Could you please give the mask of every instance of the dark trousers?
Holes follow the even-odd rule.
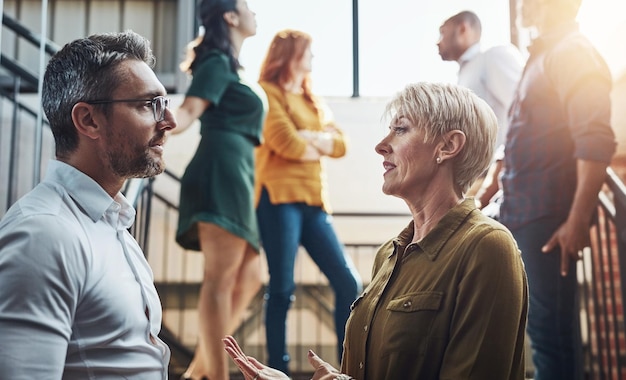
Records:
[[[562,277],[560,273],[560,247],[548,253],[541,252],[541,247],[546,243],[562,222],[563,218],[546,217],[527,224],[519,228],[511,230],[520,248],[527,273],[529,290],[529,310],[527,330],[533,351],[532,361],[535,367],[535,380],[574,380],[582,378],[580,330],[577,302],[576,262],[571,262],[567,277]]]

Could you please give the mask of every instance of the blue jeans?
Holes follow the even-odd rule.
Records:
[[[342,245],[337,237],[331,222],[332,217],[316,206],[310,206],[303,203],[292,203],[275,205],[270,203],[267,191],[263,189],[257,212],[263,248],[267,257],[270,277],[266,295],[265,314],[266,335],[268,354],[268,365],[288,374],[289,356],[286,347],[286,316],[294,297],[295,284],[294,279],[294,265],[297,252],[301,243],[323,274],[327,277],[335,295],[334,320],[338,345],[338,354],[341,359],[346,320],[350,313],[350,306],[361,291],[362,283],[359,275],[350,257],[346,255]]]
[[[529,309],[527,331],[531,341],[533,363],[535,367],[535,380],[573,380],[582,378],[580,330],[577,303],[576,263],[571,261],[567,277],[560,276],[560,248],[558,247],[549,253],[542,253],[541,248],[549,239],[563,221],[563,218],[545,217],[511,231],[521,251],[528,279],[529,293]]]

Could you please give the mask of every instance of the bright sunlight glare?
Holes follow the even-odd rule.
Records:
[[[626,1],[622,0],[584,0],[578,15],[578,19],[581,30],[593,42],[600,52],[605,58],[611,69],[614,77],[616,79],[626,74],[626,49],[624,45],[623,39],[626,34]]]

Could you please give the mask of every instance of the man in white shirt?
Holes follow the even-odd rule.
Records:
[[[0,222],[0,377],[8,379],[167,379],[170,350],[159,338],[162,313],[151,270],[140,248],[128,231],[134,220],[135,210],[119,191],[128,178],[154,176],[165,170],[162,155],[165,132],[176,126],[164,88],[152,70],[154,58],[147,40],[132,31],[121,33],[95,35],[70,42],[51,58],[44,76],[42,102],[55,139],[56,159],[49,162],[44,180],[12,206]]]
[[[470,11],[463,11],[446,20],[440,27],[440,37],[437,44],[441,58],[445,61],[455,61],[459,63],[458,84],[470,89],[489,104],[496,115],[499,127],[496,142],[496,152],[502,148],[508,127],[507,113],[523,68],[524,61],[518,49],[513,44],[492,47],[483,51],[480,43],[482,28],[480,20],[476,14]],[[481,180],[477,182],[466,195],[473,196],[480,185]],[[497,152],[494,161],[499,157]]]

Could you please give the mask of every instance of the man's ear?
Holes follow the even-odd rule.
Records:
[[[73,123],[79,134],[94,140],[99,138],[101,132],[101,128],[94,114],[95,109],[93,105],[83,102],[78,102],[73,106],[71,114]]]
[[[467,32],[469,28],[469,26],[467,22],[464,21],[457,24],[458,35],[465,35]]]
[[[453,158],[458,155],[463,148],[466,142],[466,137],[465,133],[459,130],[453,130],[446,133],[442,136],[442,140],[440,144],[438,157],[440,157],[444,161]]]

